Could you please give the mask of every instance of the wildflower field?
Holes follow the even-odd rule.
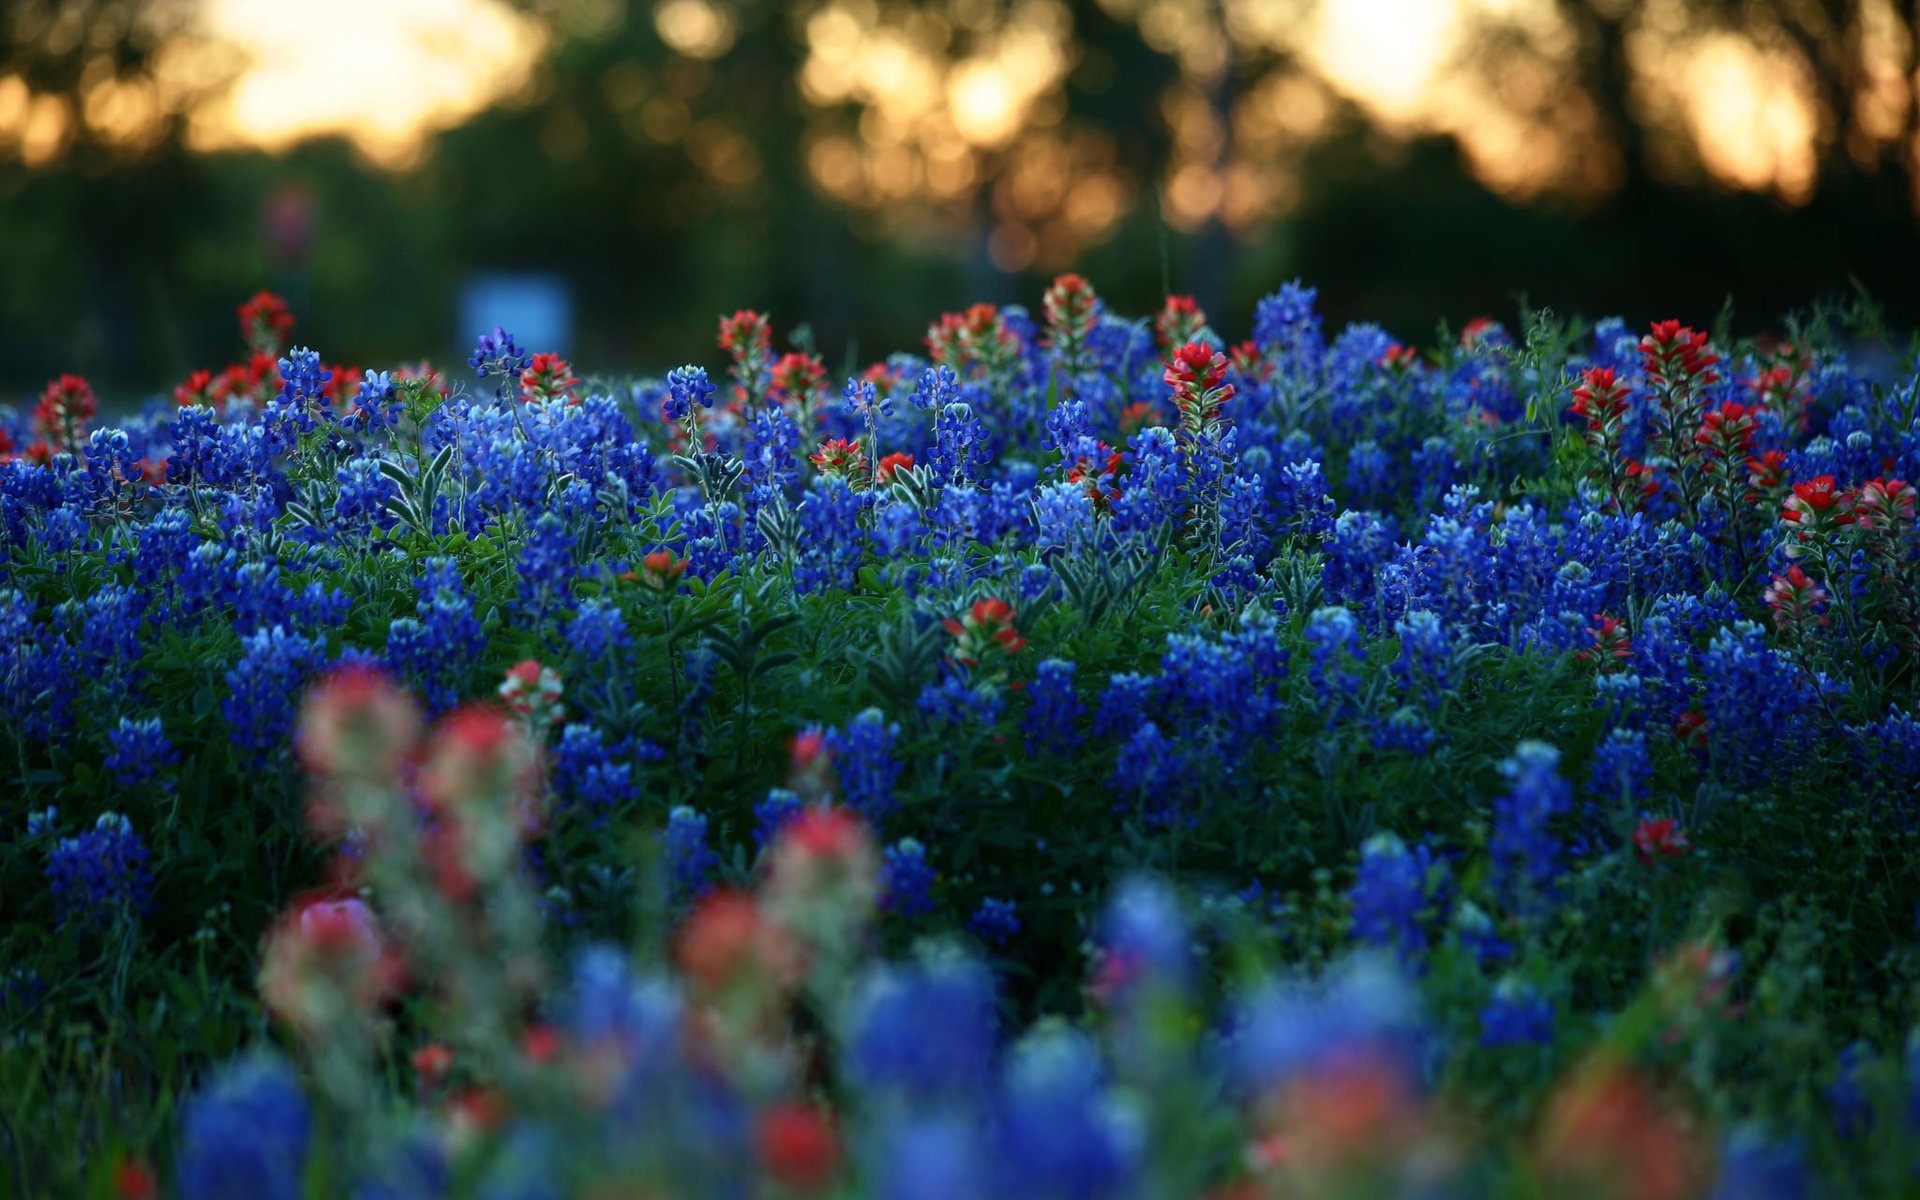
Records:
[[[282,302],[265,292],[239,308],[243,356],[109,422],[85,380],[67,375],[0,430],[0,1195],[207,1198],[873,1197],[887,1200],[1484,1197],[1660,1200],[1915,1195],[1920,1189],[1920,844],[1919,388],[1913,351],[1863,304],[1792,314],[1761,342],[1666,321],[1642,330],[1531,311],[1404,346],[1371,325],[1328,331],[1299,283],[1261,300],[1239,344],[1185,296],[1131,321],[1065,275],[1030,310],[981,305],[935,320],[919,352],[827,364],[807,334],[743,310],[661,380],[600,379],[495,330],[460,368],[328,366]]]

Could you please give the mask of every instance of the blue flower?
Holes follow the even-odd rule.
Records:
[[[1077,724],[1084,711],[1075,691],[1076,665],[1062,659],[1046,659],[1036,667],[1036,678],[1029,690],[1029,706],[1022,725],[1029,755],[1046,752],[1068,755],[1082,743]]]
[[[776,787],[770,789],[765,799],[754,806],[755,828],[754,834],[756,846],[764,849],[774,844],[787,823],[799,815],[805,806],[799,794],[788,789]]]
[[[46,872],[59,926],[84,931],[106,930],[124,916],[137,920],[151,908],[153,881],[149,851],[125,817],[111,811],[100,816],[92,830],[59,840],[49,855]]]
[[[531,357],[520,350],[511,334],[498,326],[489,334],[482,334],[478,339],[474,350],[466,361],[480,378],[495,377],[516,378],[530,366]]]
[[[934,905],[931,890],[936,878],[936,872],[927,859],[925,848],[915,839],[905,838],[884,850],[882,876],[882,907],[905,917],[921,916],[933,911]]]
[[[678,422],[686,419],[694,407],[710,408],[716,390],[703,367],[689,364],[669,372],[667,378],[667,393],[662,406],[663,418],[669,422]]]
[[[1413,965],[1428,945],[1427,923],[1431,920],[1436,895],[1445,884],[1446,870],[1424,843],[1411,850],[1393,833],[1380,833],[1369,839],[1362,851],[1354,885],[1349,892],[1354,937],[1363,943],[1395,949],[1404,964]]]
[[[1532,985],[1508,978],[1499,985],[1493,997],[1482,1009],[1480,1015],[1480,1045],[1490,1048],[1527,1044],[1544,1046],[1553,1043],[1555,1007]]]
[[[676,806],[671,812],[664,836],[666,858],[675,896],[682,899],[700,896],[710,887],[709,877],[719,861],[718,856],[707,846],[708,818],[687,806]]]
[[[1023,927],[1018,916],[1016,902],[988,897],[983,899],[979,907],[967,923],[968,930],[989,944],[1003,947],[1018,935]]]
[[[263,628],[243,640],[243,656],[225,676],[229,693],[221,707],[230,729],[231,742],[255,765],[261,765],[281,754],[289,745],[296,708],[306,682],[322,663],[321,644],[277,626]]]
[[[1501,767],[1512,789],[1494,801],[1491,846],[1494,867],[1493,882],[1497,891],[1523,910],[1537,910],[1553,897],[1553,885],[1561,870],[1562,844],[1553,826],[1571,809],[1571,789],[1558,773],[1559,751],[1538,741],[1522,742]]]
[[[878,708],[869,708],[856,715],[843,730],[835,729],[827,731],[826,740],[832,751],[835,773],[840,785],[843,802],[875,828],[897,807],[894,792],[901,769],[892,749],[900,726],[888,722]]]
[[[855,997],[845,1060],[851,1080],[863,1091],[930,1100],[939,1097],[961,1101],[981,1096],[993,1066],[997,1041],[993,979],[981,963],[957,953],[943,952],[908,964],[879,966],[866,976]]]
[[[311,1128],[306,1102],[290,1069],[278,1058],[264,1053],[224,1066],[183,1107],[177,1169],[177,1193],[181,1200],[300,1200]]]
[[[104,764],[118,783],[130,789],[140,788],[154,782],[164,769],[180,764],[180,755],[163,731],[160,719],[155,717],[136,720],[122,716],[116,727],[109,732],[110,752]],[[173,781],[166,781],[163,786],[170,789]]]

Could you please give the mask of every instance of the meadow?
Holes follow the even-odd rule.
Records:
[[[74,375],[0,429],[0,1194],[123,1197],[872,1197],[900,1200],[1328,1197],[1768,1198],[1913,1195],[1920,1186],[1920,846],[1919,348],[1884,328],[1867,301],[1789,313],[1765,339],[1663,320],[1643,330],[1531,310],[1404,345],[1370,324],[1329,331],[1297,281],[1262,299],[1238,343],[1186,296],[1139,320],[1109,312],[1087,280],[1062,275],[1034,307],[978,305],[937,318],[915,351],[828,365],[807,331],[742,310],[661,379],[595,378],[496,329],[462,366],[362,369],[326,362],[277,296],[240,305],[236,363],[197,373],[113,424]]]

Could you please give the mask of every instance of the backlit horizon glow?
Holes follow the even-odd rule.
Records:
[[[1112,132],[1076,119],[1067,104],[1066,81],[1086,63],[1062,0],[929,0],[908,10],[861,0],[814,0],[788,10],[804,56],[794,86],[811,115],[802,151],[813,185],[895,230],[974,220],[970,195],[991,188],[993,258],[1008,269],[1062,262],[1110,229],[1154,187],[1167,222],[1190,231],[1216,218],[1244,233],[1284,215],[1300,201],[1306,152],[1329,133],[1342,111],[1357,112],[1379,131],[1378,147],[1419,135],[1451,135],[1481,183],[1516,202],[1551,193],[1581,201],[1606,194],[1622,167],[1594,99],[1577,86],[1580,47],[1551,0],[1104,0],[1100,6],[1179,66],[1179,76],[1158,98],[1173,145],[1164,180],[1140,181],[1116,164]],[[249,146],[276,152],[310,136],[345,136],[376,164],[402,169],[418,161],[432,135],[526,89],[554,32],[499,0],[201,0],[202,30],[163,51],[152,89],[102,78],[75,112],[52,96],[31,96],[19,77],[0,78],[0,148],[34,164],[57,157],[77,118],[109,140],[133,145],[152,135],[168,94],[213,96],[188,107],[190,144],[201,151]],[[1753,21],[1735,31],[1700,20],[1681,0],[1650,0],[1628,33],[1635,110],[1646,132],[1650,167],[1659,177],[1773,194],[1796,205],[1812,196],[1821,148],[1838,143],[1863,166],[1893,151],[1914,103],[1914,83],[1902,75],[1911,39],[1889,0],[1864,0],[1858,14],[1862,81],[1855,127],[1837,130],[1804,63],[1782,32]],[[751,147],[701,112],[697,94],[644,96],[645,85],[609,76],[610,93],[630,99],[628,129],[654,143],[685,140],[696,166],[724,185],[745,186],[756,174]],[[628,20],[648,21],[670,51],[691,62],[730,53],[740,24],[732,0],[633,0]]]
[[[250,61],[231,91],[194,119],[194,144],[203,148],[251,145],[274,151],[317,135],[345,135],[377,162],[399,166],[411,160],[430,131],[456,124],[523,86],[548,37],[544,25],[491,0],[206,0],[207,32],[242,51]]]

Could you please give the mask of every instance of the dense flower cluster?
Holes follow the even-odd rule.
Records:
[[[1605,1172],[1636,1155],[1678,1197],[1808,1165],[1854,1195],[1903,1187],[1895,1092],[1909,1080],[1889,1022],[1911,1018],[1920,637],[1920,386],[1834,335],[1835,313],[1795,317],[1784,339],[1732,342],[1681,324],[1476,323],[1450,344],[1416,348],[1369,324],[1325,329],[1313,289],[1291,283],[1260,302],[1238,345],[1188,296],[1129,322],[1075,275],[1026,308],[980,304],[934,322],[925,349],[834,372],[753,310],[724,317],[709,363],[614,383],[492,331],[460,372],[350,369],[292,342],[293,315],[264,292],[240,309],[244,362],[195,373],[136,412],[63,375],[0,426],[0,770],[28,800],[0,818],[7,1016],[151,1031],[130,996],[251,983],[310,1055],[310,1101],[267,1059],[212,1077],[181,1115],[180,1195],[263,1194],[372,1109],[388,1072],[418,1066],[420,1127],[390,1120],[352,1165],[365,1195],[432,1195],[485,1178],[488,1196],[671,1178],[692,1194],[871,1194],[903,1197],[1421,1194],[1509,1167],[1539,1188],[1638,1196]],[[679,975],[589,950],[566,975],[550,952],[653,922],[642,943],[679,948]],[[1259,961],[1337,962],[1349,941],[1377,953],[1310,980],[1251,969]],[[1004,1007],[1087,1016],[1003,1040]],[[300,839],[301,815],[335,858],[324,877]],[[1488,1148],[1464,1143],[1455,1104],[1489,1124]],[[1807,1005],[1825,1014],[1809,1038],[1784,1039]],[[1124,887],[1145,866],[1187,888]]]

